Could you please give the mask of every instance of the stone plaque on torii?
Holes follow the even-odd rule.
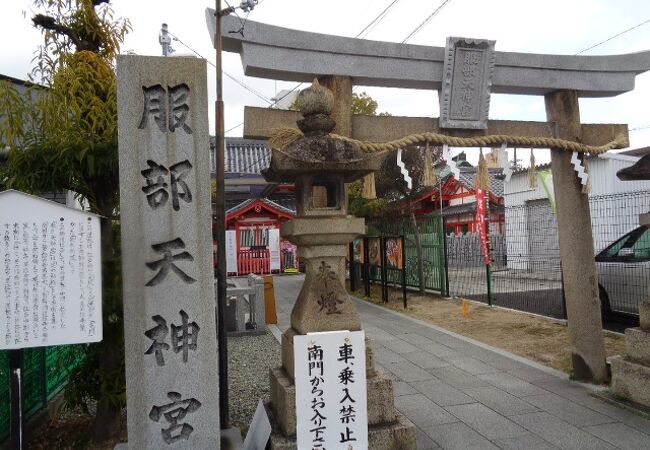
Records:
[[[245,75],[288,81],[306,82],[316,77],[335,93],[332,115],[336,122],[335,133],[362,141],[378,142],[395,140],[414,133],[434,132],[453,137],[475,137],[501,135],[516,137],[554,138],[595,146],[616,142],[614,149],[629,146],[627,124],[580,124],[578,97],[609,97],[633,90],[635,76],[650,69],[650,51],[622,55],[594,56],[544,55],[493,51],[493,41],[450,37],[445,48],[362,40],[294,30],[248,21],[244,35],[228,33],[241,27],[236,18],[224,17],[222,27],[223,49],[241,54]],[[571,152],[557,148],[550,148],[556,196],[560,246],[574,374],[576,378],[603,382],[607,377],[588,199],[582,192],[571,162]],[[439,90],[441,118],[431,118],[351,115],[352,85],[428,89]],[[490,93],[545,96],[547,122],[488,120]],[[245,107],[244,137],[268,139],[275,129],[292,127],[300,117],[300,112]],[[213,10],[206,12],[211,33]],[[549,148],[547,144],[533,147]]]

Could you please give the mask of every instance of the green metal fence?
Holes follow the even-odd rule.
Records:
[[[24,418],[28,418],[42,408],[46,406],[48,401],[63,389],[71,372],[83,361],[83,354],[79,346],[64,346],[44,347],[25,349],[23,353],[22,386]],[[8,437],[10,430],[10,400],[9,365],[8,352],[4,351],[0,353],[0,442]]]
[[[418,217],[418,225],[422,250],[422,257],[424,266],[425,288],[431,290],[438,291],[446,295],[445,251],[444,247],[443,218],[438,215]],[[418,262],[415,236],[410,218],[401,218],[391,222],[384,221],[371,224],[378,232],[385,236],[404,236],[405,244],[405,252],[406,284],[410,287],[419,287]],[[388,282],[392,284],[401,284],[400,274],[396,271],[387,271]],[[370,267],[370,280],[379,281],[381,272],[378,268]]]

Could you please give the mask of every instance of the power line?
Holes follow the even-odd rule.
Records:
[[[399,0],[394,0],[381,12],[365,27],[354,37],[359,39],[366,31],[366,35],[370,33],[376,26],[378,24],[385,18],[387,14],[392,8]]]
[[[650,19],[647,19],[642,22],[612,36],[600,42],[589,47],[584,49],[574,55],[579,55],[587,51],[597,47],[618,37],[629,32],[646,24],[650,23]]]
[[[438,7],[403,40],[402,43],[406,43],[410,39],[416,34],[442,10],[451,0],[444,0]]]
[[[225,131],[224,134],[229,132],[245,124],[244,123],[244,122],[241,123]]]
[[[233,81],[242,87],[258,97],[267,103],[272,104],[273,102],[267,98],[262,94],[239,80],[227,72],[223,71],[224,74]],[[216,65],[202,55],[187,44],[171,32],[167,32],[182,45],[199,57],[206,60],[209,65],[216,68]]]

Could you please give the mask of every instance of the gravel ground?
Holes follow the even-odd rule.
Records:
[[[231,426],[236,426],[242,429],[247,429],[250,424],[259,400],[268,401],[270,396],[269,381],[269,368],[281,365],[280,345],[271,333],[267,331],[267,334],[259,336],[241,336],[228,338],[229,382],[229,397]]]

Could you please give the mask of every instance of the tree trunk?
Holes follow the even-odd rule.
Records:
[[[114,385],[116,379],[122,378],[124,352],[123,347],[123,320],[111,321],[103,320],[103,340],[98,345],[101,356],[98,369],[99,387],[98,400],[94,426],[94,437],[97,442],[103,441],[117,436],[120,431],[121,407],[118,399],[105,395],[104,387]],[[99,213],[104,216],[101,221],[102,278],[103,282],[103,318],[108,316],[116,310],[118,317],[122,317],[121,310],[121,286],[115,287],[115,283],[119,283],[120,278],[119,249],[115,249],[115,239],[112,220],[115,211],[115,206],[112,193],[108,193],[104,198],[98,198],[98,205]]]
[[[425,282],[424,265],[422,248],[421,243],[420,234],[417,222],[412,206],[411,202],[409,200],[409,213],[412,225],[415,240],[416,248],[416,252],[418,267],[419,291],[421,295],[425,295],[425,288],[426,284]]]

